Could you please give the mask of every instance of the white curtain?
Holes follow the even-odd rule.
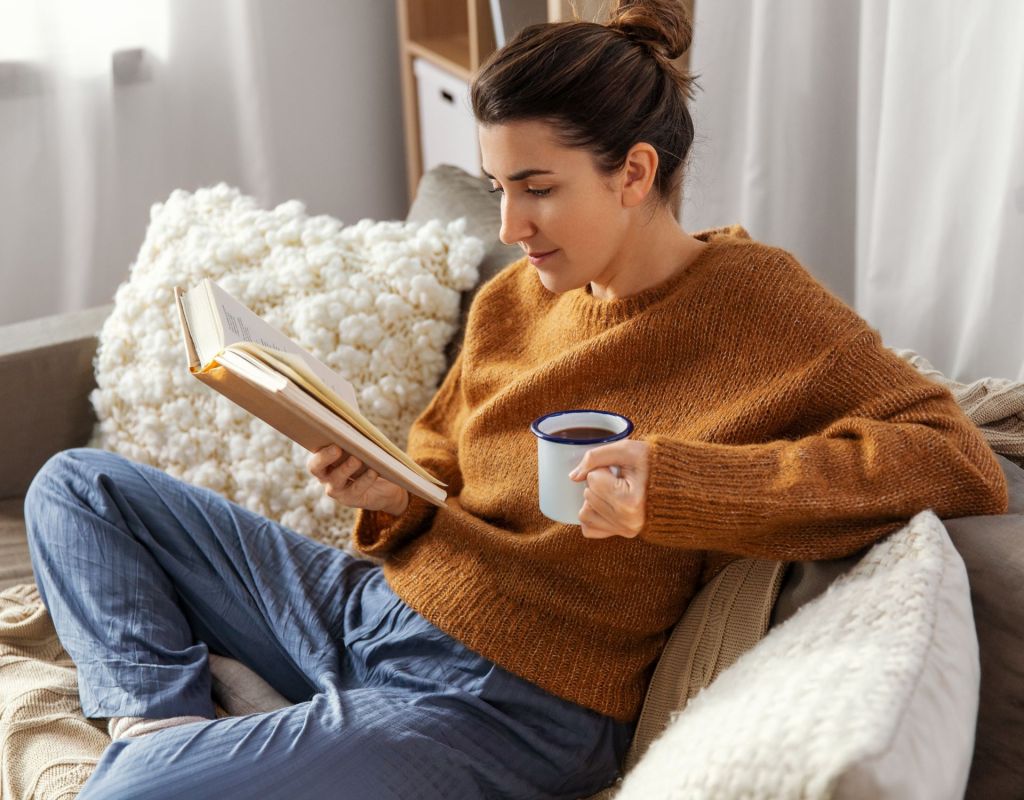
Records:
[[[305,202],[309,213],[327,213],[351,223],[363,217],[402,218],[406,205],[395,13],[394,3],[338,3],[333,0],[101,0],[0,0],[0,324],[109,302],[141,245],[152,204],[163,200],[176,188],[191,190],[224,181],[255,197],[265,208],[295,197]]]
[[[964,382],[988,376],[1024,379],[1024,34],[1024,4],[1015,0],[845,0],[833,3],[820,0],[697,0],[691,68],[702,75],[694,113],[698,133],[686,189],[683,220],[688,230],[739,221],[758,239],[786,248],[879,331],[889,346],[917,350],[948,376]]]

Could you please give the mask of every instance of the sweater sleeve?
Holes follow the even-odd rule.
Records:
[[[462,389],[462,355],[461,350],[431,402],[410,428],[407,450],[410,457],[446,484],[446,491],[449,497],[458,496],[462,489],[462,478],[458,457],[457,439],[465,412],[465,407]],[[397,517],[386,512],[360,509],[357,513],[352,538],[357,548],[366,554],[379,557],[385,556],[411,537],[426,529],[431,523],[436,513],[444,511],[436,506],[410,493],[408,506],[402,515]]]
[[[842,346],[815,377],[799,417],[807,428],[799,436],[752,444],[731,445],[652,437],[645,527],[639,535],[647,541],[667,546],[721,551],[748,557],[788,560],[830,559],[849,555],[902,526],[916,513],[930,507],[940,518],[1005,512],[1008,503],[1006,480],[992,451],[945,387],[930,381],[883,347],[877,332],[867,329]]]

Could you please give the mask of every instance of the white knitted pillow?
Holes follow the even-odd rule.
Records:
[[[625,778],[615,800],[730,799],[759,800],[847,798],[944,800],[963,797],[972,756],[980,674],[978,649],[965,566],[938,518],[929,510],[916,515],[907,526],[875,545],[854,568],[739,658],[685,708]]]
[[[361,411],[397,444],[405,447],[408,428],[432,397],[445,369],[444,349],[457,327],[461,292],[475,286],[483,250],[481,240],[465,235],[463,219],[449,224],[361,221],[349,228],[330,216],[308,217],[301,202],[289,201],[268,212],[237,190],[223,184],[191,193],[179,190],[152,207],[145,239],[127,280],[116,291],[114,309],[101,330],[95,365],[97,386],[90,397],[99,421],[90,444],[166,470],[169,474],[218,491],[235,502],[309,536],[345,548],[355,514],[324,495],[321,485],[304,469],[308,452],[189,375],[172,290],[174,284],[190,287],[207,276],[355,384]]]

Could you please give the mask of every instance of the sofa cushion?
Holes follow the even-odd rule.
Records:
[[[926,510],[900,530],[873,546],[853,568],[748,651],[684,709],[623,782],[618,800],[663,797],[960,797],[967,780],[977,708],[978,657],[965,568],[940,521]]]
[[[362,222],[346,227],[330,216],[309,217],[295,200],[268,211],[259,208],[253,199],[222,184],[190,194],[179,190],[153,208],[146,236],[127,281],[117,289],[113,311],[101,329],[96,360],[96,388],[90,395],[99,422],[91,444],[157,467],[188,482],[210,488],[241,505],[304,534],[346,548],[356,512],[331,500],[305,468],[309,453],[266,424],[203,385],[187,372],[172,286],[191,287],[207,276],[355,384],[361,411],[402,449],[410,426],[429,401],[446,368],[443,351],[457,328],[461,292],[477,284],[482,242],[465,233],[465,222]]]
[[[465,219],[467,234],[477,237],[484,243],[485,253],[479,267],[480,279],[477,284],[462,294],[459,328],[446,349],[446,360],[449,367],[462,343],[469,307],[478,290],[505,266],[524,256],[520,247],[503,244],[498,237],[500,225],[500,195],[490,192],[490,182],[469,174],[456,166],[440,165],[425,173],[418,186],[416,195],[407,216],[408,220],[422,222],[433,219],[445,222],[460,218]]]
[[[208,659],[211,675],[211,683],[212,695],[219,706],[230,716],[238,716],[275,710],[293,705],[290,701],[278,692],[257,673],[238,660],[232,658],[210,653]]]
[[[24,495],[34,475],[51,455],[61,449],[83,445],[89,438],[95,419],[86,397],[94,387],[92,363],[96,347],[96,333],[112,307],[101,307],[54,315],[0,327],[0,439],[7,457],[0,459],[0,500]]]

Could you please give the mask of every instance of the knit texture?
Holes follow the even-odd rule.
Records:
[[[4,800],[69,800],[78,794],[110,740],[106,734],[104,721],[84,719],[80,705],[75,666],[58,640],[48,614],[34,585],[26,584],[0,591],[0,764],[0,797]]]
[[[1019,466],[1024,467],[1024,382],[995,377],[987,377],[965,384],[945,376],[924,357],[910,349],[896,349],[895,353],[910,363],[923,374],[949,388],[966,415],[979,427],[983,436],[993,451],[1005,456]]]
[[[443,510],[414,498],[400,519],[382,512],[359,512],[352,540],[364,553],[385,557],[384,572],[397,593],[426,618],[476,651],[557,695],[622,720],[636,719],[653,666],[669,633],[708,574],[703,568],[711,552],[784,561],[842,557],[863,548],[928,507],[942,517],[1003,512],[1007,503],[1005,479],[991,450],[945,388],[929,380],[883,346],[877,332],[812,277],[789,253],[752,240],[739,225],[695,234],[708,245],[686,269],[659,285],[620,300],[598,300],[586,287],[559,295],[547,291],[526,259],[516,262],[483,287],[470,310],[464,347],[434,398],[410,430],[408,453],[451,487]],[[529,424],[544,413],[571,408],[599,408],[624,414],[635,422],[634,437],[651,445],[645,525],[637,538],[584,539],[578,526],[553,523],[538,508],[537,446]]]
[[[736,661],[690,703],[625,778],[615,800],[649,800],[653,798],[705,798],[742,800],[889,800],[915,798],[942,800],[963,799],[970,765],[978,701],[979,663],[966,568],[938,518],[925,510],[897,532],[875,545],[852,569]]]

